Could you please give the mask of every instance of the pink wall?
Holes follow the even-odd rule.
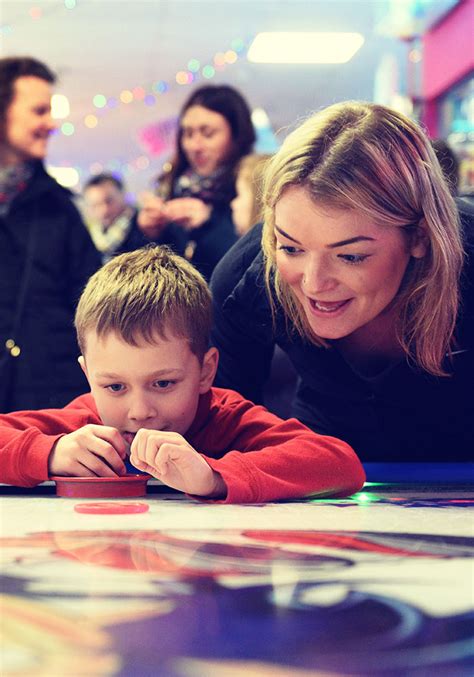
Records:
[[[423,64],[422,93],[424,98],[429,100],[439,96],[464,76],[474,69],[474,0],[463,0],[448,16],[423,36]]]

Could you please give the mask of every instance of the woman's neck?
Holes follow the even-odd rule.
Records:
[[[396,334],[396,309],[391,309],[388,313],[379,315],[370,322],[346,337],[334,341],[334,345],[348,363],[357,371],[368,376],[378,374],[392,364],[399,361],[405,353]]]

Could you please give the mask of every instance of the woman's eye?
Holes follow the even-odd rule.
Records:
[[[279,245],[278,248],[279,251],[283,251],[285,253],[289,255],[293,255],[297,254],[301,252],[301,250],[293,246],[281,245]]]
[[[106,385],[106,389],[114,393],[121,392],[123,388],[123,385],[121,384],[115,383],[117,384],[111,384],[107,386]]]
[[[361,263],[368,258],[369,258],[370,255],[347,254],[343,254],[345,255],[338,255],[338,257],[348,264],[352,265],[356,265]]]

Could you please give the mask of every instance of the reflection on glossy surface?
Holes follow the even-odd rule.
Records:
[[[464,491],[453,495],[382,495],[372,488],[367,497],[316,502],[275,504],[258,507],[200,505],[181,498],[146,498],[151,510],[142,516],[91,516],[74,513],[74,502],[53,499],[2,498],[2,585],[3,675],[79,675],[231,677],[331,677],[337,675],[381,675],[388,677],[452,674],[461,677],[472,674],[472,559],[473,549],[471,499]],[[238,518],[242,528],[221,528]],[[34,500],[34,512],[24,506]],[[31,516],[22,525],[20,514]],[[206,527],[199,529],[191,525],[200,522]],[[317,528],[305,528],[311,521]]]

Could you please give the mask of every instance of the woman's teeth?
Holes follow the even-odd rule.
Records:
[[[316,300],[310,300],[313,307],[320,311],[325,312],[334,312],[343,306],[347,302],[346,300],[338,302],[320,302]]]

